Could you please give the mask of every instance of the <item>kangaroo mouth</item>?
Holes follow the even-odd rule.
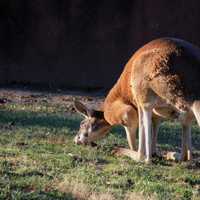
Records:
[[[96,147],[98,145],[94,142],[84,141],[85,142],[78,140],[78,137],[75,137],[74,142],[75,144],[80,145],[87,145],[92,147]]]

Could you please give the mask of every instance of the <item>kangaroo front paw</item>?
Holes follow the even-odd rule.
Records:
[[[181,154],[177,152],[167,152],[167,154],[163,157],[167,160],[180,161],[181,159]]]

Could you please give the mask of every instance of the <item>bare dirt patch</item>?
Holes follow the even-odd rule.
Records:
[[[89,106],[94,107],[97,109],[101,106],[104,99],[104,93],[102,92],[90,92],[90,93],[82,91],[68,91],[48,92],[34,91],[30,90],[18,89],[8,89],[4,88],[6,89],[0,89],[0,104],[12,103],[27,104],[40,104],[45,103],[49,105],[63,105],[65,108],[70,114],[75,112],[73,105],[73,103],[75,99],[80,101]]]

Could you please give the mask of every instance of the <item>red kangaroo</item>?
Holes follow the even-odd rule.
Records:
[[[99,111],[89,110],[85,107],[85,112],[88,119],[81,123],[83,127],[89,126],[87,120],[94,121],[91,124],[101,120],[102,124],[94,131],[92,127],[79,132],[75,139],[76,143],[87,143],[98,139],[106,134],[111,126],[119,124],[125,127],[127,138],[131,151],[127,151],[134,160],[140,161],[145,158],[146,163],[151,163],[152,153],[155,153],[155,146],[159,122],[163,119],[178,119],[182,125],[183,129],[182,136],[182,149],[181,160],[191,160],[191,123],[195,117],[200,126],[200,82],[198,79],[200,75],[200,49],[197,47],[183,40],[172,38],[163,38],[152,41],[141,48],[130,58],[117,82],[110,91],[105,100],[103,110]],[[135,139],[136,137],[136,130],[139,125],[139,140],[138,151],[136,151]],[[79,106],[78,110],[80,111],[80,101]],[[101,130],[104,125],[105,129]]]

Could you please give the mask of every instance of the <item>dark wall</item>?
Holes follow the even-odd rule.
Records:
[[[109,88],[116,80],[122,70],[125,63],[137,48],[149,41],[157,37],[168,36],[178,37],[192,42],[200,46],[200,1],[168,0],[106,0],[97,1],[77,0],[0,0],[0,83],[22,83],[43,84],[49,86],[82,87],[100,87]]]

